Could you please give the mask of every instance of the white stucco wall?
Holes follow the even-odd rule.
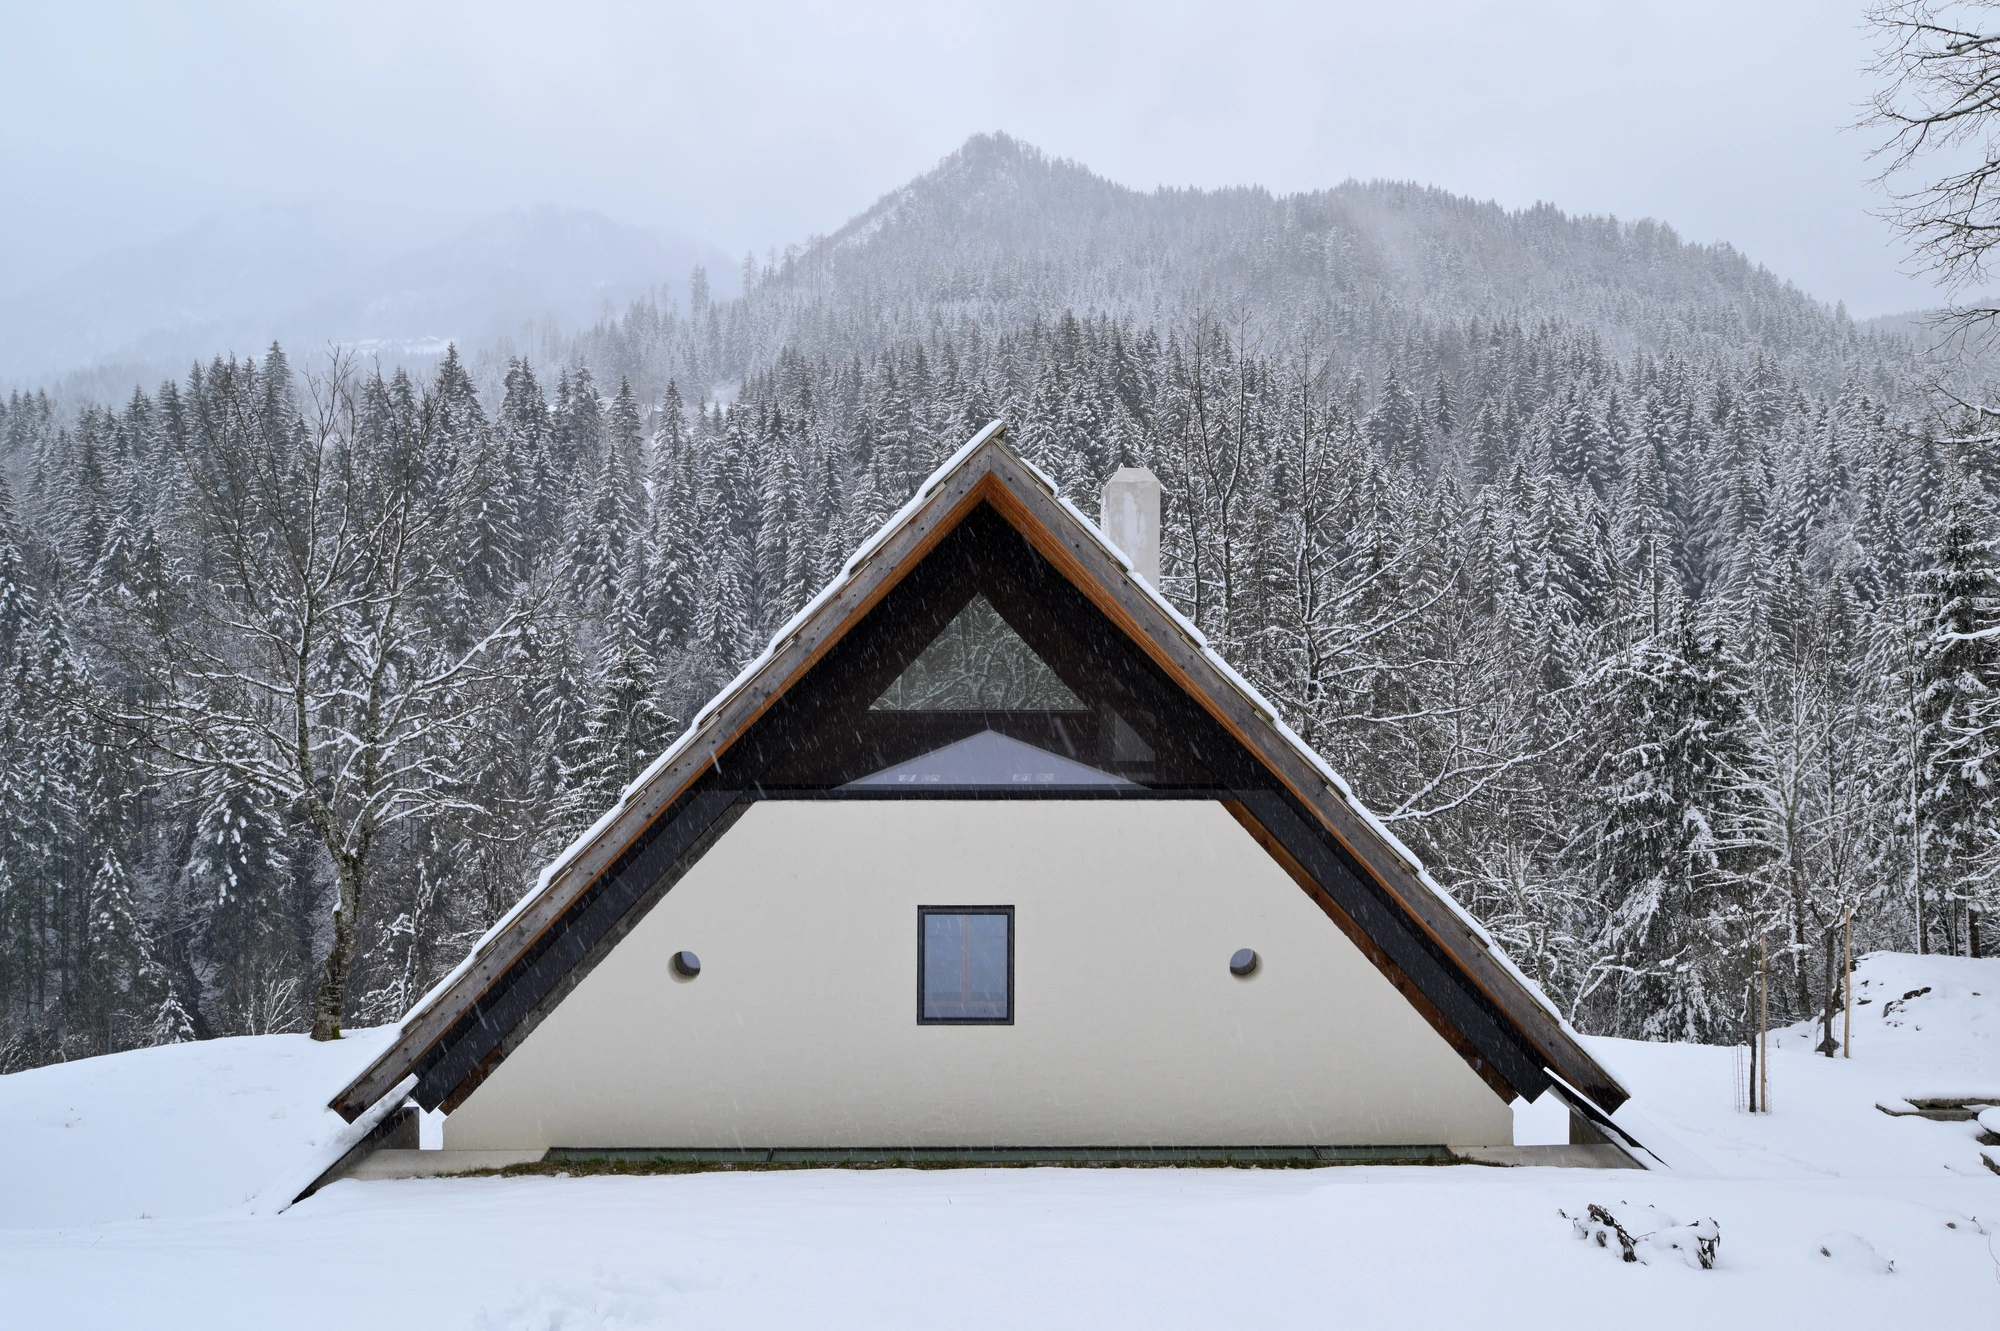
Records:
[[[445,1122],[447,1148],[1499,1144],[1511,1141],[1512,1114],[1220,805],[1191,802],[760,802]],[[916,1021],[917,905],[1015,905],[1015,1018],[1013,1026],[925,1026]],[[1230,975],[1228,959],[1240,947],[1256,948],[1263,963],[1247,980]],[[678,979],[668,961],[682,947],[700,955],[700,977]]]

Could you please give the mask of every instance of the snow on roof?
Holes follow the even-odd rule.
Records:
[[[840,573],[778,629],[764,649],[698,712],[682,735],[623,790],[621,797],[540,872],[534,886],[482,936],[459,965],[441,979],[404,1016],[405,1025],[468,970],[488,945],[619,817],[629,803],[693,743],[720,709],[768,667],[786,643],[826,604],[841,593],[860,568],[914,516],[933,492],[981,447],[1004,434],[1005,422],[995,419],[952,453],[846,561]],[[1206,660],[1324,781],[1436,899],[1456,915],[1491,956],[1574,1041],[1582,1038],[1540,987],[1517,966],[1481,923],[1430,875],[1419,857],[1355,795],[1347,782],[1285,722],[1275,706],[1212,648],[1203,632],[1155,588],[1134,574],[1131,560],[1094,521],[1063,496],[1051,475],[1016,454],[1015,459],[1126,574],[1130,586],[1147,597]]]

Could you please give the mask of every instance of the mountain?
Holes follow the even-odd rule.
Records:
[[[1161,322],[1202,309],[1222,319],[1247,310],[1275,328],[1341,330],[1364,308],[1422,319],[1560,320],[1596,328],[1614,354],[1686,338],[1835,357],[1854,330],[1841,312],[1808,296],[1728,245],[1690,245],[1663,222],[1570,216],[1547,204],[1515,212],[1416,183],[1350,181],[1321,191],[1279,196],[1259,188],[1133,190],[999,134],[974,137],[932,171],[890,193],[837,232],[808,244],[772,272],[756,294],[787,334],[837,320],[847,333],[891,337],[911,323],[963,318],[998,327],[1070,310]]]
[[[1661,221],[1571,216],[1548,204],[1515,211],[1411,182],[1346,182],[1321,190],[1281,196],[1260,188],[1133,190],[1002,134],[980,135],[834,232],[793,247],[736,302],[737,266],[716,248],[552,206],[485,219],[446,239],[400,248],[307,209],[270,210],[207,222],[152,245],[109,254],[0,304],[0,383],[95,368],[77,395],[112,398],[215,353],[258,351],[276,338],[301,351],[336,341],[393,360],[431,358],[451,339],[471,353],[529,352],[539,361],[583,358],[658,391],[668,373],[704,386],[734,383],[788,348],[808,354],[866,355],[937,328],[970,324],[996,333],[1071,314],[1101,314],[1162,330],[1197,318],[1247,319],[1270,347],[1314,344],[1377,374],[1398,345],[1424,330],[1476,319],[1588,329],[1610,355],[1677,348],[1689,355],[1766,353],[1812,385],[1833,384],[1867,361],[1911,355],[1910,325],[1890,319],[1860,327],[1727,245],[1690,245]],[[706,266],[717,302],[673,334],[667,328],[692,267]],[[667,283],[674,289],[642,328],[620,322],[627,304]]]
[[[1073,316],[1163,334],[1207,320],[1281,357],[1307,349],[1374,383],[1393,365],[1454,366],[1471,339],[1497,326],[1556,330],[1618,360],[1640,353],[1745,363],[1760,356],[1816,392],[1860,380],[1882,393],[1913,364],[1917,345],[1899,327],[1858,328],[1840,307],[1816,300],[1727,244],[1688,244],[1665,222],[1568,215],[1550,204],[1516,211],[1409,182],[1348,182],[1314,192],[1278,196],[1261,188],[1134,190],[1001,134],[980,135],[831,234],[810,239],[755,275],[748,293],[686,319],[672,305],[605,322],[562,345],[562,358],[622,374],[655,399],[668,381],[721,398],[787,353],[843,361],[971,330],[1002,339]]]
[[[544,207],[483,219],[444,239],[413,247],[389,247],[363,227],[339,225],[309,208],[270,209],[208,221],[148,246],[112,252],[0,304],[0,378],[24,379],[109,365],[147,382],[146,368],[175,375],[192,359],[218,354],[259,352],[274,339],[302,349],[334,342],[390,355],[436,355],[447,342],[491,344],[552,324],[567,327],[586,323],[663,284],[681,285],[699,264],[725,292],[734,286],[735,265],[714,247],[615,222],[597,213]]]

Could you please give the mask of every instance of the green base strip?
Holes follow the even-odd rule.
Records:
[[[679,1172],[694,1168],[905,1167],[917,1168],[1058,1165],[1146,1166],[1197,1165],[1216,1167],[1310,1167],[1347,1164],[1448,1164],[1458,1160],[1444,1145],[1404,1146],[1084,1147],[961,1147],[728,1149],[724,1148],[551,1148],[536,1172],[553,1166],[591,1164]]]

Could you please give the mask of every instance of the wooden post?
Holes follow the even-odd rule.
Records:
[[[1762,1108],[1761,1112],[1769,1113],[1769,1087],[1768,1068],[1769,1057],[1768,1034],[1768,958],[1765,938],[1760,934],[1759,987],[1759,1034],[1760,1072],[1759,1097]]]
[[[1842,1052],[1842,1058],[1851,1058],[1852,1034],[1852,1010],[1853,1006],[1852,981],[1853,966],[1852,951],[1852,907],[1848,906],[1844,916],[1844,953],[1843,990],[1845,1006]]]
[[[1754,971],[1746,985],[1745,1037],[1748,1054],[1748,1068],[1745,1083],[1745,1102],[1749,1113],[1758,1113],[1759,1103],[1757,1084],[1759,1066],[1754,1021],[1757,979]]]

